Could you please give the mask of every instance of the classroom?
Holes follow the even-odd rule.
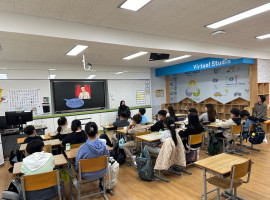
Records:
[[[266,0],[229,0],[225,1],[173,0],[64,0],[52,1],[30,0],[0,0],[0,196],[2,200],[47,200],[51,199],[132,200],[197,200],[232,199],[263,200],[270,199],[270,108],[269,104],[270,82],[270,2]]]

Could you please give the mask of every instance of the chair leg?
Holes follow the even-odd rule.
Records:
[[[178,166],[175,166],[174,169],[178,171],[186,173],[190,175],[192,175],[192,172],[189,171],[185,169]]]
[[[225,153],[225,140],[223,140],[223,153]]]
[[[78,190],[77,199],[80,200],[81,198],[81,183],[78,183]]]
[[[104,176],[102,180],[103,184],[103,196],[105,200],[109,200],[108,199],[106,195],[106,191],[105,182],[106,177]]]
[[[217,187],[217,200],[220,200],[220,189],[221,188]]]
[[[234,192],[233,199],[236,200],[237,200],[237,188],[234,188]]]

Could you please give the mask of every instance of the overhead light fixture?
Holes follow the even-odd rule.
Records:
[[[51,71],[57,70],[55,69],[48,69]]]
[[[7,79],[7,74],[0,74],[0,79]]]
[[[219,31],[216,31],[210,34],[213,35],[217,35],[226,34],[226,32],[222,30],[217,30]]]
[[[119,74],[125,73],[123,72],[116,72],[118,73],[114,73],[118,75]]]
[[[163,61],[166,62],[172,62],[178,60],[184,59],[192,56],[190,55],[185,55],[183,56],[182,56],[170,59]]]
[[[48,79],[55,79],[56,75],[49,75]]]
[[[252,9],[236,15],[225,19],[220,21],[206,26],[206,27],[214,29],[230,24],[247,18],[270,10],[270,3],[268,3],[263,5]]]
[[[91,75],[86,78],[88,79],[92,79],[97,75]]]
[[[87,48],[89,46],[80,45],[76,45],[74,48],[69,51],[66,55],[71,56],[76,56],[77,55]]]
[[[130,60],[143,55],[147,54],[148,52],[141,51],[141,52],[136,53],[129,56],[122,58],[125,60]]]
[[[152,0],[127,0],[119,7],[121,8],[133,11],[137,11],[143,7],[144,6]]]
[[[270,34],[267,34],[265,35],[258,36],[255,38],[260,39],[265,39],[270,38]]]

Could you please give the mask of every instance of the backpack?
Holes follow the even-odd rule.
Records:
[[[110,154],[120,165],[125,163],[126,155],[123,149],[119,148],[119,146],[117,143],[116,146],[115,146]]]
[[[255,123],[254,128],[254,132],[252,133],[251,134],[249,138],[249,142],[253,144],[261,144],[263,141],[265,137],[265,131],[262,129],[261,124],[257,125]]]
[[[152,181],[154,176],[154,170],[152,165],[152,161],[149,153],[146,149],[145,147],[140,153],[140,156],[136,159],[138,175],[140,176],[138,177],[144,180],[151,181]]]
[[[221,145],[222,147],[222,142],[220,141],[219,140],[215,135],[216,134],[211,134],[210,142],[208,148],[207,146],[208,154],[211,155],[217,155],[220,151]]]
[[[105,175],[107,178],[105,180],[105,188],[107,189],[111,189],[115,186],[117,182],[117,178],[119,170],[119,164],[116,160],[115,161],[113,157],[110,157],[109,160],[108,170],[107,170]]]
[[[12,180],[9,185],[8,190],[2,192],[2,199],[11,200],[18,200],[19,198],[20,190],[21,186],[19,182],[15,180]]]
[[[106,141],[106,145],[110,146],[108,147],[113,147],[113,146],[109,138],[106,133],[104,133],[100,135],[100,139],[105,139]]]
[[[125,142],[124,138],[121,138],[119,141],[119,148],[123,149],[123,146]]]

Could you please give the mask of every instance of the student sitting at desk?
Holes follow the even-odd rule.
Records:
[[[166,117],[171,117],[176,121],[178,121],[178,117],[176,117],[174,110],[172,106],[168,106],[167,110],[166,108],[167,115],[166,113]]]
[[[188,122],[189,122],[186,129],[184,130],[182,130],[178,133],[182,140],[184,146],[187,151],[187,145],[189,137],[189,135],[194,135],[202,133],[204,130],[204,129],[199,120],[198,114],[194,112],[190,112],[188,116]],[[196,148],[202,145],[200,144],[195,145],[190,147]]]
[[[21,172],[25,175],[31,175],[44,173],[49,172],[53,170],[55,166],[55,161],[53,155],[50,153],[45,153],[44,150],[44,143],[41,139],[37,139],[30,142],[29,142],[26,148],[27,153],[28,152],[29,156],[23,159],[22,165],[21,168]],[[41,191],[30,191],[26,192],[26,199],[28,200],[45,199],[52,199],[58,195],[58,190],[57,186],[52,186],[52,187],[40,190]],[[22,199],[22,192],[20,195],[20,199]]]
[[[116,128],[120,127],[124,127],[129,126],[130,123],[129,122],[127,119],[128,119],[126,114],[125,113],[121,113],[120,116],[120,120],[113,122],[109,123],[109,126],[114,126]]]
[[[146,116],[145,115],[146,111],[145,108],[140,108],[138,113],[136,113],[142,116],[142,119],[141,124],[147,124],[148,121]]]
[[[73,120],[71,125],[71,129],[73,132],[67,135],[63,141],[62,144],[65,148],[66,143],[75,144],[85,143],[87,139],[87,135],[86,134],[82,129],[81,125],[81,121],[76,119],[74,120]]]
[[[255,124],[255,122],[250,119],[251,117],[250,118],[250,113],[246,110],[244,110],[240,112],[240,116],[242,120],[241,122],[243,126],[243,131],[242,136],[243,134],[243,139],[246,139],[248,136],[249,128],[250,124]]]
[[[166,117],[166,111],[164,110],[160,110],[158,113],[158,117],[159,121],[157,121],[154,125],[150,127],[150,130],[153,132],[161,130],[164,130],[164,124],[163,122]]]
[[[213,104],[206,104],[205,109],[206,112],[199,117],[199,120],[202,121],[207,121],[214,122],[216,120],[217,116],[215,108],[214,108]]]
[[[128,126],[127,130],[127,134],[129,137],[129,141],[125,143],[124,142],[123,148],[127,157],[131,158],[133,165],[136,166],[136,156],[133,156],[129,148],[133,148],[135,147],[135,143],[134,139],[135,139],[137,133],[142,132],[148,131],[147,130],[147,128],[145,126],[141,125],[142,117],[141,115],[137,114],[133,116],[133,122]]]
[[[28,126],[24,129],[24,133],[28,135],[28,136],[24,141],[24,143],[28,143],[32,141],[33,140],[39,139],[39,140],[43,141],[43,139],[39,136],[36,134],[36,131],[34,126],[30,125]]]
[[[72,132],[70,128],[68,126],[68,122],[66,118],[64,117],[60,117],[57,122],[58,123],[58,127],[56,131],[48,134],[54,138],[54,139],[58,139],[62,141],[67,135],[68,134]]]
[[[78,161],[81,159],[88,159],[93,158],[100,157],[104,155],[108,155],[109,157],[109,151],[105,143],[97,138],[98,128],[95,122],[88,122],[85,127],[85,131],[88,137],[87,141],[82,145],[80,147],[77,153],[76,160],[76,167],[78,170]],[[89,173],[82,173],[82,178],[89,181],[93,181],[103,176],[103,175],[106,171],[106,169],[103,169],[98,171]]]
[[[192,113],[198,114],[198,111],[194,108],[190,108],[188,111],[188,116],[191,112]],[[184,119],[184,124],[187,125],[188,125],[188,120],[189,122],[188,117],[186,117],[185,121]]]
[[[166,117],[163,122],[164,124],[165,130],[162,132],[160,141],[161,143],[156,146],[148,145],[145,146],[147,150],[151,153],[155,154],[159,154],[161,148],[166,138],[172,137],[175,143],[177,143],[176,132],[176,127],[174,119],[170,117]]]

